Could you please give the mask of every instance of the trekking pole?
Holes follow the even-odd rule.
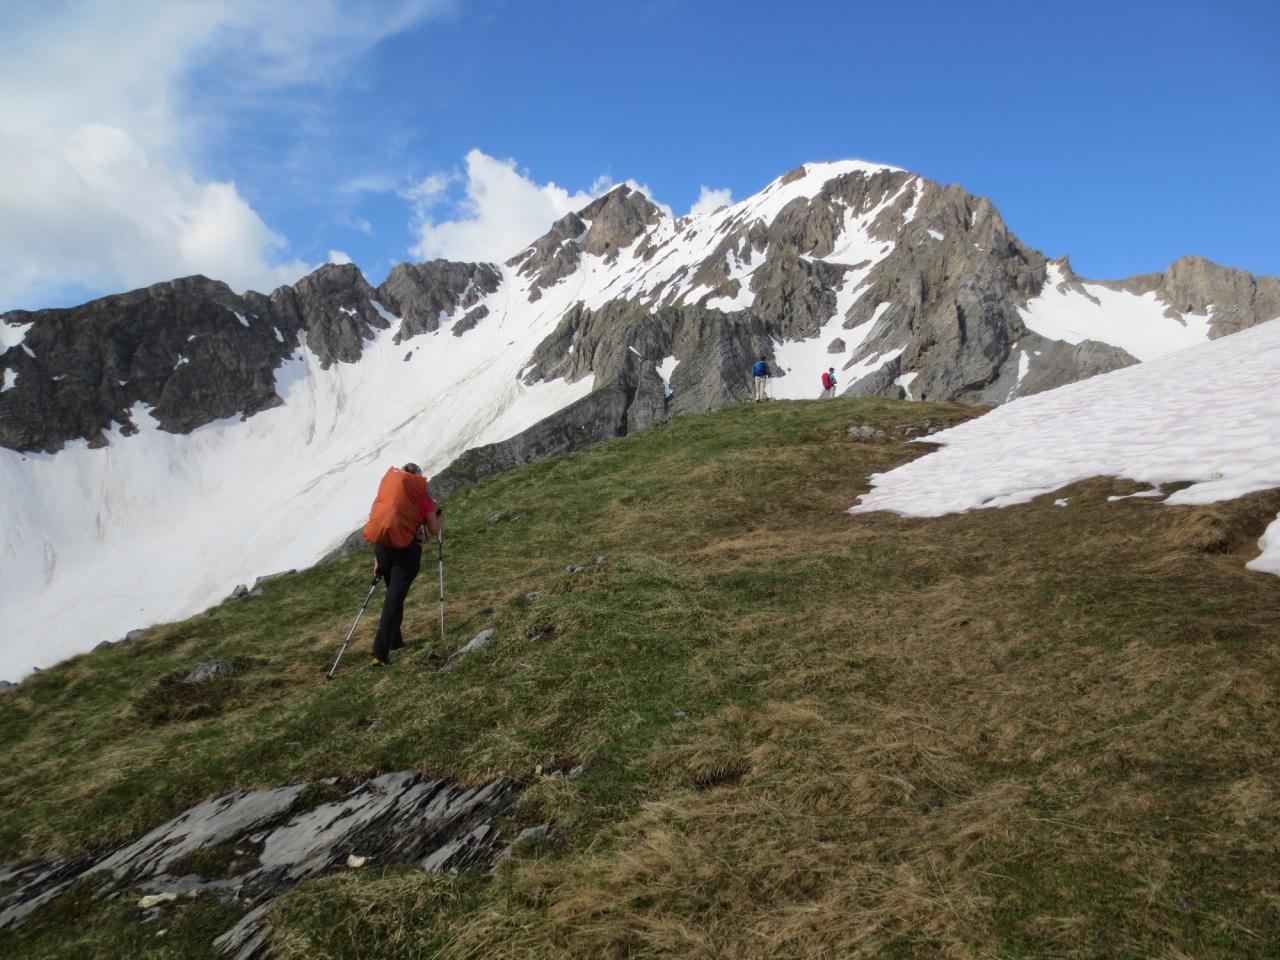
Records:
[[[438,551],[439,586],[440,606],[440,626],[442,644],[445,639],[445,597],[443,567],[443,546],[442,529],[437,531]]]
[[[332,680],[343,654],[353,636],[357,626],[374,593],[380,577],[375,574],[371,585],[370,590],[358,612],[355,621],[344,642],[332,666],[326,675],[326,680]]]

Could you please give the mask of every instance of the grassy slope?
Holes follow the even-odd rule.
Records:
[[[531,781],[512,827],[554,820],[564,841],[529,850],[491,881],[386,868],[327,878],[290,893],[271,921],[283,957],[414,957],[1273,956],[1280,940],[1279,823],[1280,581],[1242,569],[1277,493],[1211,509],[1170,508],[1141,499],[1105,502],[1127,485],[1099,479],[1021,507],[927,520],[844,514],[868,476],[923,452],[908,443],[852,443],[844,427],[970,416],[964,409],[864,400],[729,407],[488,481],[449,503],[450,649],[492,622],[497,642],[447,675],[428,664],[423,647],[437,649],[434,556],[411,594],[407,653],[390,673],[366,669],[370,617],[337,683],[321,679],[366,589],[369,559],[362,554],[277,581],[264,598],[242,600],[38,675],[0,700],[0,861],[57,851],[72,853],[127,838],[213,793],[335,774],[348,778],[407,767],[474,780],[501,771]],[[11,956],[202,956],[228,908],[200,900],[140,928],[126,906],[94,903],[83,890],[0,942]],[[213,655],[243,658],[251,667],[200,704],[172,698],[171,679]],[[580,778],[535,773],[582,763]],[[489,526],[485,517],[501,509],[522,519]]]

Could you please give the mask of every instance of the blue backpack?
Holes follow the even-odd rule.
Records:
[[[754,365],[752,369],[753,376],[758,377],[766,376],[768,373],[768,366],[764,360],[759,360]]]

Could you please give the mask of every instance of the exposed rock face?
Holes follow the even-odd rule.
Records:
[[[424,332],[434,332],[441,324],[441,319],[470,312],[482,298],[496,290],[501,281],[501,272],[491,264],[461,263],[440,260],[422,264],[402,264],[392,269],[386,280],[378,289],[378,296],[383,306],[403,320],[396,338],[398,342]],[[481,317],[468,314],[472,325]]]
[[[280,893],[303,880],[344,869],[350,857],[383,864],[415,863],[431,873],[489,866],[506,848],[494,823],[510,812],[522,788],[518,782],[502,777],[468,789],[406,771],[380,775],[355,787],[337,799],[291,815],[309,784],[235,793],[205,801],[136,840],[104,855],[0,869],[0,882],[16,888],[0,901],[0,931],[23,922],[31,913],[65,893],[77,880],[99,876],[109,877],[108,894],[118,896],[135,887],[151,895],[147,902],[152,909],[190,892],[247,900],[250,908],[240,921],[213,943],[222,952],[239,960],[258,958],[268,944],[259,921]],[[207,877],[189,872],[182,864],[188,854],[230,844],[242,852],[221,877]]]
[[[281,402],[275,392],[273,369],[299,345],[300,317],[272,317],[268,298],[237,296],[224,284],[193,276],[66,309],[11,313],[4,318],[9,324],[32,323],[22,345],[0,354],[0,365],[16,371],[16,383],[0,395],[0,444],[18,450],[55,451],[68,439],[83,438],[100,445],[113,421],[127,434],[137,431],[130,410],[142,402],[164,429],[180,433],[214,419],[255,412]]]
[[[0,353],[0,369],[12,370],[13,385],[0,394],[0,445],[16,450],[55,452],[71,439],[86,439],[94,446],[106,443],[105,433],[116,423],[125,436],[138,431],[131,412],[136,404],[146,405],[162,430],[182,434],[220,418],[248,416],[281,403],[275,374],[304,341],[323,366],[360,362],[365,342],[392,323],[375,304],[402,318],[397,340],[438,329],[442,317],[458,316],[472,327],[486,312],[475,303],[498,287],[502,273],[492,265],[439,261],[421,265],[400,265],[376,291],[354,265],[325,265],[292,286],[281,287],[267,297],[252,291],[240,296],[223,284],[199,276],[176,280],[66,309],[12,312],[0,318],[10,328],[30,324],[22,344]]]
[[[660,209],[642,194],[622,184],[576,213],[566,215],[531,246],[507,262],[507,266],[518,267],[521,275],[533,278],[531,300],[540,299],[541,291],[565,278],[576,270],[584,253],[614,260],[620,250],[629,246],[661,215]]]
[[[596,391],[510,440],[470,449],[431,480],[432,496],[446,498],[451,492],[485,477],[542,459],[568,452],[623,434],[629,398],[625,390],[616,387]]]

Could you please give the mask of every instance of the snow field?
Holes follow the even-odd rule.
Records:
[[[1040,296],[1033,300],[1020,312],[1027,328],[1049,339],[1075,344],[1088,340],[1101,341],[1121,348],[1140,361],[1147,361],[1180,349],[1208,341],[1212,312],[1202,317],[1195,314],[1178,315],[1179,319],[1166,315],[1172,309],[1152,292],[1140,296],[1099,285],[1081,282],[1078,289],[1062,286],[1064,278],[1061,266],[1050,263],[1046,284]]]
[[[1165,498],[1167,504],[1203,504],[1233,499],[1258,490],[1280,487],[1280,330],[1280,320],[1276,320],[1146,362],[1009,403],[981,417],[927,438],[943,448],[894,470],[871,476],[872,488],[849,512],[891,511],[911,516],[934,516],[981,507],[1000,507],[1021,503],[1090,476],[1109,475],[1154,485],[1191,480],[1191,485]],[[1280,575],[1280,520],[1278,516],[1260,542],[1261,556],[1247,564],[1248,568]]]
[[[305,345],[275,373],[283,404],[241,422],[238,417],[206,425],[186,436],[162,432],[141,404],[132,414],[141,434],[123,438],[115,429],[106,448],[92,450],[81,440],[53,456],[0,451],[0,502],[6,503],[0,570],[5,589],[0,596],[0,678],[11,679],[122,636],[130,629],[189,616],[226,597],[235,585],[275,571],[309,566],[364,520],[381,474],[390,466],[417,459],[431,475],[469,447],[506,439],[590,392],[595,379],[524,386],[517,378],[520,366],[557,323],[564,307],[551,302],[513,317],[505,308],[509,295],[529,308],[523,284],[510,278],[486,301],[491,314],[465,336],[455,338],[447,328],[394,345],[394,326],[367,343],[361,362],[322,368]]]

